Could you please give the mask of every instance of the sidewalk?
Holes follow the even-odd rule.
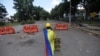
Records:
[[[75,25],[71,27],[76,28],[82,30],[84,32],[85,31],[87,33],[94,35],[98,37],[100,37],[100,27],[92,26],[91,26],[87,24],[82,24],[82,27]]]
[[[83,26],[85,26],[87,28],[92,29],[96,29],[100,30],[100,27],[95,26],[91,26],[87,24],[83,24]]]

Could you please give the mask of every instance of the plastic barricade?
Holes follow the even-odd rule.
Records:
[[[14,34],[15,32],[14,28],[10,26],[7,26],[0,28],[0,35],[10,34]]]
[[[37,25],[25,25],[23,28],[24,33],[34,33],[38,32],[38,28]]]
[[[67,24],[59,23],[61,24],[56,24],[55,26],[55,30],[68,30],[68,25]]]

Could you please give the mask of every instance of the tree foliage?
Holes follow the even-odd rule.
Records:
[[[14,0],[14,6],[15,4],[14,9],[16,9],[17,13],[17,17],[19,18],[19,21],[23,21],[32,20],[33,18],[33,12],[34,14],[33,8],[33,4],[31,3],[35,0]]]
[[[38,6],[34,6],[33,3],[34,0],[14,0],[14,6],[15,4],[14,8],[18,11],[17,12],[14,16],[18,18],[18,20],[22,21],[33,20],[40,20],[40,18],[46,19],[45,18],[49,17],[49,13],[42,8],[43,7]]]
[[[36,20],[42,19],[46,20],[49,16],[49,13],[41,7],[39,6],[34,6],[35,14],[37,16]]]
[[[7,15],[7,13],[6,9],[4,5],[0,3],[0,18],[4,19],[3,18]]]
[[[65,0],[61,0],[64,1],[59,4],[59,5],[52,9],[51,14],[52,17],[54,18],[58,17],[59,19],[59,15],[61,17],[63,17],[63,15],[65,12],[67,16],[69,12],[70,14],[69,10],[70,12],[70,1],[71,3],[71,14],[74,15],[75,15],[75,14],[77,11],[77,5],[80,4],[84,6],[86,13],[87,17],[91,12],[99,12],[100,10],[100,6],[99,8],[100,2],[100,0],[70,0],[72,1]]]
[[[69,10],[68,6],[69,8],[69,2],[63,2],[61,3],[51,10],[51,17],[55,19],[56,19],[60,17],[61,18],[63,18],[63,14],[65,13],[68,14]]]
[[[90,11],[88,12],[95,12],[93,11],[98,12],[100,11],[100,6],[99,8],[100,2],[100,0],[83,0],[85,1],[80,1],[82,2],[85,9],[88,10]]]

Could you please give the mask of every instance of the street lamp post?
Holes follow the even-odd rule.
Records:
[[[71,27],[71,0],[70,1],[70,6],[69,15],[70,13],[69,19],[69,23]],[[70,0],[68,0],[68,1],[69,1]]]

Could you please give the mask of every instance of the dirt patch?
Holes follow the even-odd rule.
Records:
[[[31,46],[34,42],[34,40],[32,39],[28,39],[30,40],[20,42],[19,45],[24,46]]]
[[[17,33],[9,36],[16,39],[23,39],[27,37],[27,34],[23,33]]]
[[[8,42],[7,45],[11,45],[12,43],[13,42]]]

